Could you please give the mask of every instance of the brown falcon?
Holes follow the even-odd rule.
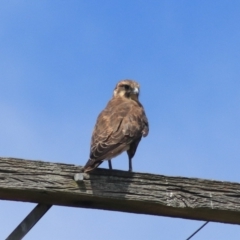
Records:
[[[108,103],[106,107],[99,115],[92,135],[90,153],[90,157],[83,169],[84,172],[90,172],[101,164],[105,160],[109,160],[109,168],[112,169],[111,160],[113,158],[125,151],[127,151],[129,162],[129,171],[132,172],[132,160],[142,136],[145,137],[148,135],[149,129],[148,121],[142,104],[138,100],[140,88],[139,84],[137,82],[130,80],[124,80],[119,82],[118,82],[114,90],[112,99]]]

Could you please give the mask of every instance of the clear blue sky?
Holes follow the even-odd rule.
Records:
[[[141,94],[140,99],[144,106],[150,122],[150,135],[142,140],[133,161],[133,171],[179,176],[193,177],[240,182],[240,103],[240,1],[185,1],[181,0],[149,1],[91,1],[58,1],[54,0],[28,1],[9,0],[0,2],[0,107],[1,111],[0,124],[0,156],[5,156],[82,165],[88,160],[90,138],[97,116],[111,97],[113,89],[118,81],[125,78],[136,79],[141,85]],[[56,239],[61,240],[90,239],[134,239],[143,240],[148,239],[185,240],[203,222],[162,217],[63,207],[53,207],[24,239],[29,240]],[[0,201],[0,239],[4,239],[29,212],[35,204]],[[239,240],[240,228],[235,225],[211,223],[192,239]],[[119,169],[128,170],[127,155],[123,155],[113,160],[113,166]],[[101,167],[107,167],[106,163]]]

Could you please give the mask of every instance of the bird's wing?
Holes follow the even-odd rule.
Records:
[[[98,161],[111,158],[117,155],[126,150],[131,142],[143,135],[146,127],[147,120],[143,109],[137,104],[133,101],[125,100],[125,101],[120,98],[113,98],[108,104],[106,108],[101,112],[97,120],[93,133],[92,137],[91,146],[90,158]]]

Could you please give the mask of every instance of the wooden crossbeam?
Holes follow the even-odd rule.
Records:
[[[88,174],[84,174],[84,179],[78,183],[73,179],[75,174],[81,172],[82,167],[68,164],[53,163],[10,158],[0,158],[0,199],[18,201],[31,202],[52,205],[56,205],[108,210],[173,217],[237,224],[240,224],[240,184],[236,183],[199,179],[195,178],[173,177],[143,173],[132,173],[123,171],[98,169]]]

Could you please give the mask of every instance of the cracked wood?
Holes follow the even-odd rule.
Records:
[[[78,184],[73,180],[74,174],[79,173],[83,167],[74,165],[12,158],[0,158],[0,199],[18,201],[40,203],[56,205],[99,209],[164,216],[229,223],[240,224],[240,184],[238,183],[216,181],[193,178],[177,177],[173,177],[143,173],[132,173],[123,171],[113,170],[97,169],[89,174],[84,174],[84,180]]]

